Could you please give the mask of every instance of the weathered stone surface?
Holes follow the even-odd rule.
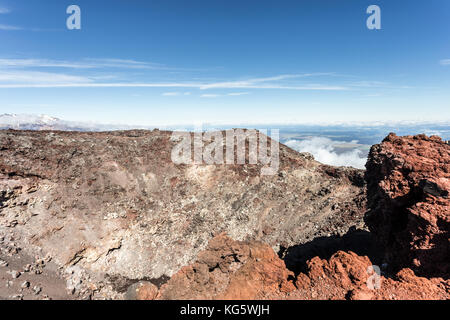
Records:
[[[405,267],[409,267],[419,274],[428,276],[433,275],[447,278],[450,274],[450,248],[449,244],[450,230],[450,146],[439,138],[435,136],[429,137],[423,135],[399,137],[391,133],[382,143],[371,148],[367,165],[366,177],[368,185],[368,201],[369,211],[366,216],[367,225],[386,249],[386,260],[390,267],[397,270]]]
[[[450,298],[450,281],[446,281],[441,278],[436,278],[428,279],[415,276],[413,271],[409,269],[404,269],[395,275],[391,277],[380,276],[375,283],[374,273],[369,268],[373,265],[367,257],[361,257],[351,252],[344,252],[340,251],[331,257],[329,261],[314,258],[308,263],[309,269],[308,274],[300,274],[297,278],[296,286],[300,289],[293,294],[292,293],[291,298],[309,299],[330,299],[371,300],[416,300],[441,299],[445,300]],[[376,282],[380,285],[378,288]],[[367,284],[370,283],[372,287]]]
[[[176,165],[171,160],[171,152],[175,144],[170,138],[172,132],[164,131],[71,132],[19,131],[0,131],[0,232],[14,232],[21,247],[33,255],[37,252],[53,257],[55,263],[65,268],[76,266],[89,274],[82,277],[97,284],[105,275],[126,277],[133,280],[154,279],[171,275],[195,260],[198,253],[206,247],[213,235],[225,231],[235,240],[261,240],[277,250],[309,241],[316,237],[330,233],[345,233],[351,225],[361,225],[365,207],[365,201],[362,170],[325,166],[280,144],[280,170],[277,176],[260,176],[260,165]]]
[[[212,239],[207,249],[199,254],[198,260],[193,264],[184,268],[173,276],[166,284],[161,287],[158,299],[281,299],[324,300],[332,299],[369,300],[450,299],[450,281],[439,278],[429,279],[415,276],[413,271],[409,269],[404,269],[389,279],[382,275],[375,279],[372,263],[366,256],[359,256],[352,252],[339,251],[327,260],[316,257],[307,262],[307,271],[296,276],[286,268],[284,263],[268,245],[257,242],[243,242],[235,241],[222,234]]]
[[[130,286],[127,291],[125,298],[129,300],[153,300],[157,297],[158,293],[158,287],[150,282],[145,281],[141,281]]]
[[[247,254],[241,254],[235,269],[221,268],[215,274],[206,260],[200,258],[193,266],[187,267],[173,277],[161,290],[160,298],[181,299],[211,298],[280,299],[348,299],[352,300],[401,299],[450,299],[449,260],[449,208],[450,148],[437,137],[416,136],[412,137],[401,137],[391,134],[380,144],[372,147],[367,166],[366,178],[368,182],[369,211],[365,217],[373,236],[382,245],[381,252],[386,252],[386,258],[389,264],[385,274],[376,274],[381,269],[374,265],[367,256],[360,256],[352,252],[337,251],[328,260],[316,256],[306,262],[306,266],[298,266],[303,259],[314,253],[322,254],[324,245],[331,250],[336,246],[359,248],[352,242],[368,238],[363,233],[354,231],[341,238],[325,237],[316,239],[310,243],[289,248],[284,256],[289,263],[290,268],[300,272],[295,279],[278,257],[256,260],[249,259]],[[251,252],[253,246],[266,253],[263,257],[270,257],[270,248],[262,244],[235,242],[222,235],[212,240],[210,247],[198,257],[209,256],[214,252],[214,264],[220,265],[230,254],[226,248],[233,248],[233,252]],[[262,269],[269,282],[260,281],[250,282],[255,278],[260,279]],[[179,294],[177,289],[184,286],[194,288]],[[240,290],[232,290],[234,283],[239,283]],[[418,277],[414,271],[427,277]],[[221,279],[219,286],[216,279]],[[200,275],[195,270],[201,270]]]
[[[325,166],[304,155],[280,145],[280,174],[273,176],[260,176],[259,165],[175,165],[169,157],[174,144],[170,139],[171,133],[156,130],[94,133],[0,131],[0,258],[5,261],[0,268],[0,277],[12,282],[9,269],[13,267],[24,272],[19,281],[29,281],[28,276],[55,281],[54,296],[59,297],[60,279],[45,274],[49,264],[58,266],[58,277],[64,279],[68,296],[74,299],[301,299],[450,299],[450,284],[448,279],[449,175],[449,146],[436,137],[387,137],[383,143],[372,148],[367,167],[369,211],[365,217],[372,234],[366,232],[362,219],[365,211],[365,186],[361,170]],[[388,267],[378,279],[381,287],[374,290],[367,284],[373,279],[372,264],[379,262],[373,252],[386,252]],[[22,298],[48,291],[48,284],[31,288],[37,282],[32,278]],[[37,257],[34,261],[22,259],[26,254]],[[21,285],[7,282],[9,291]],[[384,247],[372,246],[375,237]]]
[[[288,281],[289,277],[293,278],[294,274],[287,270],[284,263],[269,246],[258,242],[247,242],[234,241],[222,233],[211,240],[206,250],[200,253],[196,262],[192,265],[183,268],[169,280],[169,282],[162,286],[159,298],[164,299],[252,299],[263,298],[269,294],[278,294],[293,291],[295,288],[292,282]]]

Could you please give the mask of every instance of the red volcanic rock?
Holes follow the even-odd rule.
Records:
[[[370,261],[367,257],[361,257],[352,252],[337,251],[328,261],[316,257],[307,262],[308,270],[306,274],[300,273],[296,280],[296,285],[299,290],[294,296],[300,299],[314,300],[315,299],[345,299],[348,293],[352,290],[364,287],[369,276],[366,269],[373,264]]]
[[[291,294],[289,298],[302,299],[323,299],[378,300],[395,300],[450,299],[450,281],[445,281],[441,278],[434,278],[430,279],[417,277],[411,269],[403,269],[392,278],[388,278],[374,274],[372,264],[368,258],[359,256],[352,252],[339,251],[327,261],[316,257],[308,262],[309,271],[305,274],[299,274],[296,281],[297,290]]]
[[[258,242],[247,242],[235,241],[222,234],[210,240],[208,248],[200,253],[197,261],[193,264],[183,268],[161,287],[157,299],[266,299],[339,300],[349,299],[354,300],[417,299],[450,299],[450,281],[439,278],[429,279],[416,277],[411,269],[403,269],[392,279],[376,275],[373,271],[373,267],[369,258],[359,256],[352,252],[337,251],[328,261],[316,257],[307,262],[308,269],[306,273],[300,273],[295,280],[293,273],[286,268],[284,263],[268,245]]]
[[[76,289],[78,298],[89,295],[94,298],[163,299],[450,299],[449,260],[449,216],[450,146],[436,137],[401,137],[391,134],[380,144],[372,147],[367,166],[369,211],[365,219],[373,234],[384,247],[390,273],[380,276],[373,273],[373,263],[380,258],[370,250],[360,250],[372,237],[352,231],[341,237],[350,227],[361,226],[366,206],[366,187],[361,170],[325,166],[280,144],[280,170],[278,175],[261,177],[258,165],[176,165],[170,157],[174,144],[168,131],[140,131],[89,133],[0,131],[0,240],[0,251],[10,252],[17,244],[28,254],[47,254],[67,275],[67,284]],[[277,248],[288,264],[289,269],[272,248]],[[244,241],[235,241],[219,231]],[[348,250],[369,255],[372,260]],[[373,290],[373,279],[379,286]]]
[[[128,278],[133,280],[169,278],[186,265],[192,263],[216,233],[225,232],[235,239],[256,240],[269,244],[273,248],[287,248],[333,232],[342,233],[351,227],[360,225],[366,209],[362,170],[326,167],[305,154],[299,153],[280,143],[278,175],[260,176],[262,164],[177,164],[172,161],[172,152],[179,142],[172,140],[173,132],[156,130],[150,131],[140,130],[105,132],[0,131],[0,238],[4,227],[15,233],[16,242],[34,256],[36,251],[51,255],[57,264],[65,269],[73,264],[101,280],[106,273],[110,279]],[[122,286],[111,280],[113,288]]]
[[[435,136],[429,137],[423,135],[399,137],[392,133],[382,141],[382,143],[371,148],[367,164],[366,180],[368,184],[368,202],[369,210],[365,218],[367,225],[386,249],[386,261],[390,267],[398,270],[404,267],[411,267],[417,274],[429,276],[442,276],[447,278],[450,273],[449,239],[450,217],[450,146],[439,138]]]
[[[157,297],[158,293],[158,287],[150,282],[142,281],[130,286],[127,291],[126,295],[126,299],[131,300],[153,300]]]
[[[224,234],[220,234],[211,240],[206,250],[200,253],[197,260],[194,264],[183,268],[161,287],[159,299],[262,299],[269,295],[281,295],[296,289],[293,284],[288,278],[293,278],[294,274],[288,270],[283,262],[268,245],[258,242],[248,242],[234,241]]]

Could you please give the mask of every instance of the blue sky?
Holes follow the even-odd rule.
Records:
[[[83,0],[0,0],[0,113],[24,113],[47,114],[68,120],[147,125],[210,123],[288,123],[347,121],[450,121],[450,0],[413,1],[349,0],[262,1],[250,0],[205,1]],[[66,9],[71,3],[81,7],[82,30],[66,29]],[[381,30],[368,30],[366,26],[366,9],[371,3],[381,7]]]

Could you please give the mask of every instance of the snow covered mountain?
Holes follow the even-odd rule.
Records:
[[[22,114],[12,114],[6,113],[0,115],[0,129],[31,130],[50,130],[73,131],[98,131],[121,130],[132,129],[136,128],[135,126],[117,125],[111,125],[86,122],[67,121],[54,117],[46,115]]]

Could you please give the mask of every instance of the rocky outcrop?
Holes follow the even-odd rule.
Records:
[[[199,254],[198,260],[193,264],[184,268],[173,276],[167,283],[162,286],[156,299],[282,299],[322,300],[335,299],[365,300],[450,299],[450,281],[439,278],[428,279],[415,276],[414,272],[409,269],[403,269],[391,278],[387,278],[382,275],[377,275],[375,267],[368,257],[349,252],[338,251],[328,260],[316,257],[307,262],[307,271],[295,277],[293,273],[285,267],[284,261],[280,259],[270,247],[262,243],[256,242],[243,242],[235,241],[222,234],[212,239],[207,249]]]
[[[316,237],[343,234],[352,226],[361,226],[365,208],[363,171],[349,168],[335,168],[318,163],[309,157],[280,144],[280,165],[278,174],[271,176],[260,176],[260,165],[237,165],[175,164],[170,157],[175,144],[169,131],[63,132],[53,131],[10,131],[0,131],[0,235],[13,233],[15,243],[33,256],[38,252],[52,257],[54,262],[64,269],[70,268],[69,276],[73,278],[71,288],[77,292],[86,286],[96,291],[108,284],[122,295],[127,291],[123,284],[130,285],[142,280],[160,284],[183,267],[193,262],[215,234],[225,232],[236,240],[259,240],[276,250],[311,241]]]
[[[450,296],[450,280],[445,281],[441,278],[431,278],[417,277],[411,269],[403,269],[394,275],[387,277],[376,273],[377,267],[366,257],[359,256],[352,252],[339,251],[327,261],[316,257],[308,262],[308,273],[297,276],[296,285],[298,290],[291,294],[289,298],[312,300],[316,299],[325,300],[331,299],[348,300],[448,300]]]
[[[183,299],[450,299],[448,257],[449,233],[449,146],[436,137],[419,136],[402,138],[391,134],[381,144],[372,147],[367,166],[369,210],[365,218],[371,232],[367,232],[363,220],[366,209],[365,183],[362,170],[330,167],[280,144],[280,163],[278,175],[260,176],[260,165],[231,165],[175,164],[170,157],[174,144],[168,131],[69,132],[31,132],[10,130],[0,132],[0,279],[10,279],[12,270],[15,275],[32,271],[43,272],[50,261],[54,269],[45,279],[59,278],[54,288],[55,296],[68,296],[72,298]],[[59,289],[64,281],[68,292],[62,294]],[[9,288],[18,289],[18,282]],[[30,296],[32,291],[21,288]]]
[[[367,164],[368,201],[369,209],[365,218],[372,233],[370,238],[363,232],[354,230],[343,237],[327,237],[317,238],[308,243],[289,248],[283,255],[291,270],[298,272],[297,277],[285,267],[284,262],[272,252],[270,248],[259,243],[246,243],[236,242],[222,235],[214,239],[208,249],[201,254],[194,265],[186,267],[163,286],[158,297],[163,299],[232,298],[257,299],[349,299],[353,300],[402,299],[450,299],[449,265],[450,175],[450,146],[437,137],[415,136],[401,137],[391,134],[380,144],[372,147]],[[375,240],[382,245],[378,250],[385,253],[383,267],[374,264],[368,257],[339,250],[326,259],[311,254],[328,255],[327,251],[340,247],[361,249],[355,243],[368,247],[366,240]],[[233,269],[227,261],[229,256],[235,257]],[[251,251],[265,252],[261,255],[251,255]],[[215,257],[205,261],[202,256]],[[233,290],[236,283],[241,290]],[[179,288],[189,288],[180,293]],[[213,266],[226,266],[217,268]]]
[[[262,299],[269,295],[276,295],[282,292],[289,292],[295,289],[292,282],[288,281],[289,277],[293,278],[294,274],[287,270],[284,263],[269,246],[259,242],[246,242],[234,241],[222,233],[211,240],[206,250],[200,253],[195,263],[182,269],[169,280],[161,289],[159,299]]]
[[[405,267],[409,267],[420,275],[450,277],[450,249],[449,245],[450,229],[450,146],[439,138],[435,136],[429,137],[423,135],[399,137],[391,133],[382,143],[371,148],[367,164],[366,178],[368,185],[368,202],[369,210],[366,216],[366,222],[371,231],[386,249],[386,261],[392,270],[397,270]]]

